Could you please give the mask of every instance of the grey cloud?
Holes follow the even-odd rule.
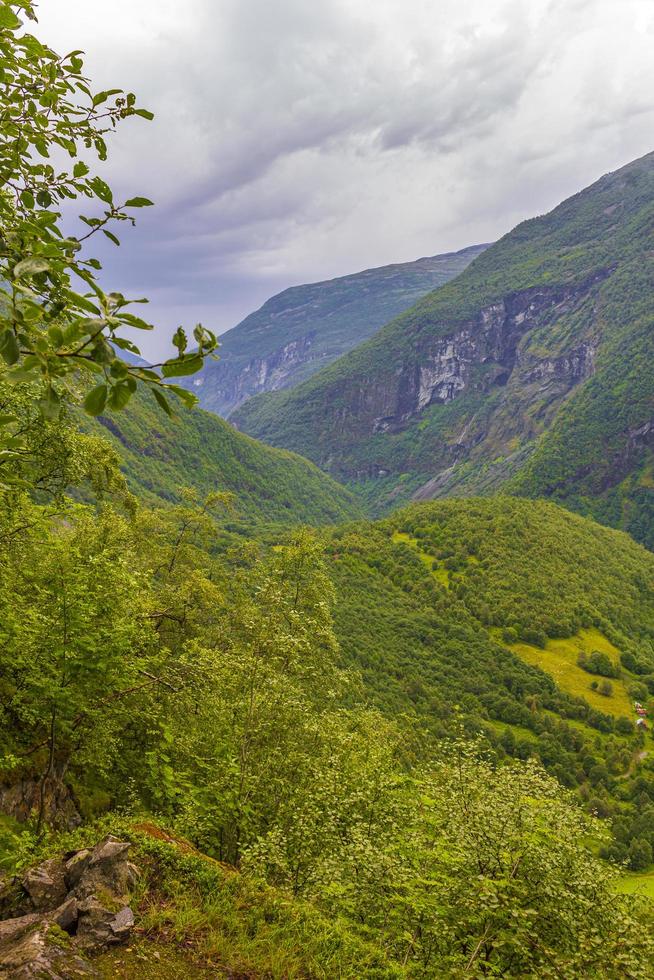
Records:
[[[151,316],[162,326],[150,348],[160,347],[181,318],[225,329],[283,286],[497,238],[521,218],[544,211],[601,174],[651,149],[653,66],[651,52],[654,11],[649,0],[443,0],[429,5],[422,0],[203,0],[95,0],[43,0],[41,32],[58,48],[86,47],[90,71],[101,86],[125,80],[158,115],[152,126],[130,124],[116,140],[107,175],[120,191],[152,195],[159,207],[140,214],[138,230],[125,235],[121,250],[102,250],[106,274],[112,285],[152,296]]]

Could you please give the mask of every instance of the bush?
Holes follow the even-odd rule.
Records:
[[[644,870],[652,864],[653,857],[652,846],[648,841],[642,838],[636,838],[630,842],[628,853],[628,864],[632,871],[640,871]]]

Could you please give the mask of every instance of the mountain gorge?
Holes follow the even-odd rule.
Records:
[[[105,137],[127,117],[153,118],[131,92],[91,90],[79,48],[61,58],[28,30],[37,15],[30,0],[0,0],[0,178],[0,357],[0,976],[9,980],[240,978],[251,980],[654,980],[654,571],[653,536],[652,232],[654,223],[654,154],[613,173],[543,217],[524,223],[496,244],[286,291],[226,337],[223,362],[210,361],[218,339],[201,325],[172,335],[173,355],[147,365],[132,338],[150,328],[122,292],[104,292],[105,269],[92,248],[151,201],[132,197],[122,204],[91,166],[109,152]],[[235,412],[240,427],[266,437],[267,445],[196,404],[178,379],[225,412],[256,390]],[[198,218],[198,171],[188,168],[184,224]],[[284,195],[256,215],[255,228],[289,207]],[[309,52],[321,80],[337,46]],[[70,201],[95,213],[69,225]],[[254,217],[258,193],[251,180],[242,186]]]
[[[480,245],[407,263],[389,265],[322,282],[292,287],[269,299],[262,307],[220,338],[219,361],[208,361],[201,372],[189,383],[204,408],[226,417],[253,395],[295,386],[365,340],[392,318],[405,310],[427,292],[457,276],[486,246]]]
[[[654,153],[600,179],[544,216],[524,222],[481,255],[457,279],[432,292],[358,348],[294,389],[255,397],[233,415],[238,427],[272,444],[297,450],[358,490],[379,511],[404,500],[493,492],[502,487],[529,495],[546,495],[635,533],[643,542],[654,543],[649,483],[650,439],[654,391],[651,372],[654,266]]]

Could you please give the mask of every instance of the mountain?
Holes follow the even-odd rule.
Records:
[[[314,523],[319,524],[345,520],[361,515],[360,505],[350,493],[311,463],[293,453],[268,447],[238,432],[227,422],[198,408],[189,411],[181,407],[176,417],[168,418],[148,395],[136,394],[125,410],[98,418],[85,424],[101,431],[117,448],[123,460],[123,469],[133,492],[147,503],[179,501],[181,488],[189,486],[204,494],[217,490],[235,492],[237,510],[235,518],[248,522]]]
[[[289,288],[268,300],[263,306],[221,337],[220,360],[206,363],[203,371],[188,384],[198,395],[203,407],[225,417],[250,397],[258,393],[293,387],[370,336],[393,317],[407,309],[422,295],[458,275],[487,246],[479,244],[457,252],[423,258],[413,262],[389,265],[326,281]]]
[[[622,812],[613,855],[623,860],[632,839],[640,835],[638,753],[651,751],[651,737],[635,733],[635,699],[646,703],[654,692],[654,556],[628,536],[548,502],[500,497],[458,499],[411,505],[380,521],[359,523],[325,531],[332,578],[336,587],[335,624],[344,659],[362,673],[370,697],[387,715],[410,718],[413,729],[442,737],[462,723],[469,732],[484,731],[499,752],[523,758],[536,757],[567,786],[579,790],[583,800],[606,815]],[[654,799],[654,780],[649,773],[650,808]],[[654,821],[648,832],[654,842]]]
[[[653,459],[654,433],[654,241],[654,157],[652,153],[597,181],[547,214],[524,222],[487,250],[455,280],[435,290],[356,349],[293,390],[256,397],[233,415],[237,427],[270,443],[300,451],[339,478],[350,482],[380,510],[403,500],[492,492],[502,487],[523,495],[546,495],[630,532],[654,547]]]

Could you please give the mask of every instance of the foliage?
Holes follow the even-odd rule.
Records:
[[[627,537],[545,503],[499,498],[451,501],[413,506],[382,522],[352,525],[328,533],[327,546],[332,558],[330,570],[336,586],[335,627],[345,660],[360,670],[375,704],[390,718],[406,713],[415,727],[441,739],[457,724],[460,711],[467,731],[482,732],[499,755],[521,759],[536,758],[567,787],[576,788],[587,809],[621,819],[619,838],[625,843],[640,835],[640,810],[654,799],[654,785],[648,752],[634,726],[636,716],[626,690],[636,679],[629,665],[643,669],[639,677],[650,678],[654,672],[652,582],[654,570],[653,557]],[[621,675],[610,698],[589,691],[592,677],[575,665],[582,644],[622,659]],[[560,648],[565,648],[575,684],[559,671]],[[520,636],[539,640],[540,646],[517,643]]]
[[[231,437],[230,480],[177,494],[170,506],[148,510],[131,499],[117,470],[118,455],[96,435],[78,434],[69,410],[43,411],[42,386],[29,376],[10,388],[4,373],[0,393],[22,435],[5,463],[16,484],[0,488],[0,754],[3,782],[17,785],[32,808],[22,834],[11,820],[2,825],[3,867],[23,868],[33,858],[98,830],[87,826],[62,839],[47,826],[61,794],[85,819],[110,811],[103,824],[125,828],[115,811],[154,814],[192,839],[178,847],[160,830],[131,833],[147,872],[140,891],[144,927],[161,938],[188,938],[207,967],[282,977],[445,977],[652,976],[652,909],[615,891],[615,876],[586,844],[602,847],[602,856],[641,869],[653,855],[654,766],[643,754],[643,735],[556,686],[551,676],[517,657],[520,639],[547,657],[551,637],[592,636],[613,666],[620,650],[620,682],[651,689],[654,673],[653,558],[629,539],[548,505],[523,500],[459,501],[409,509],[384,522],[352,524],[321,532],[259,527],[237,535],[232,492],[253,460],[262,463],[251,493],[260,515],[279,517],[260,502],[265,490],[278,506],[295,507],[307,487],[331,488],[301,461]],[[54,266],[28,274],[44,278],[38,317],[52,318],[49,295],[69,273]],[[351,513],[347,496],[313,504],[320,516]],[[48,391],[60,392],[49,373],[56,334],[41,352]],[[0,30],[13,30],[17,2],[0,5]],[[104,412],[104,395],[92,394],[87,410]],[[615,818],[612,839],[594,814]],[[238,469],[235,453],[247,445],[252,455]],[[120,443],[127,430],[102,416]],[[261,488],[262,473],[281,485]],[[184,336],[176,338],[185,365]],[[293,480],[296,495],[281,497]]]
[[[379,840],[353,843],[341,864],[333,866],[332,907],[347,907],[352,915],[382,934],[395,959],[412,964],[411,976],[496,976],[517,977],[636,976],[651,959],[652,938],[613,892],[614,873],[579,848],[579,840],[596,829],[571,805],[554,781],[544,776],[537,766],[513,764],[496,769],[468,744],[455,744],[435,768],[418,783],[419,799],[411,796],[401,817]]]
[[[238,432],[226,422],[202,410],[182,411],[174,418],[165,417],[145,396],[137,393],[127,408],[119,413],[106,411],[94,421],[82,419],[82,426],[88,434],[102,434],[118,455],[130,488],[147,504],[175,503],[181,501],[180,488],[192,484],[201,496],[214,492],[218,488],[232,492],[236,497],[234,509],[225,523],[232,527],[255,523],[310,524],[336,523],[361,516],[361,508],[354,496],[308,461],[292,453],[267,447]]]
[[[138,355],[138,348],[120,333],[126,329],[152,329],[150,325],[129,310],[130,302],[119,292],[104,293],[97,280],[100,262],[86,253],[86,242],[99,232],[120,244],[111,228],[115,222],[133,222],[132,209],[151,205],[149,199],[137,196],[118,204],[105,180],[92,173],[87,161],[95,154],[102,162],[107,156],[106,136],[124,119],[133,116],[153,117],[147,110],[137,107],[135,95],[116,89],[93,93],[83,72],[81,51],[58,55],[31,34],[23,32],[21,17],[36,20],[31,0],[2,0],[0,7],[0,50],[3,56],[0,83],[0,352],[2,379],[9,383],[33,382],[39,385],[39,407],[44,418],[57,419],[64,401],[75,395],[83,398],[86,412],[97,416],[106,407],[123,408],[139,384],[151,389],[162,410],[171,411],[162,390],[170,389],[189,405],[196,399],[184,389],[168,384],[156,370],[120,356],[121,349]],[[194,373],[216,345],[215,337],[198,324],[194,331],[195,349],[187,353],[187,336],[180,326],[174,339],[178,354],[159,365],[164,379]],[[0,474],[4,482],[17,480],[8,463],[20,466],[23,447],[19,421],[10,413],[0,416]],[[81,230],[71,231],[63,211],[79,198],[88,200],[101,214],[80,215]]]

